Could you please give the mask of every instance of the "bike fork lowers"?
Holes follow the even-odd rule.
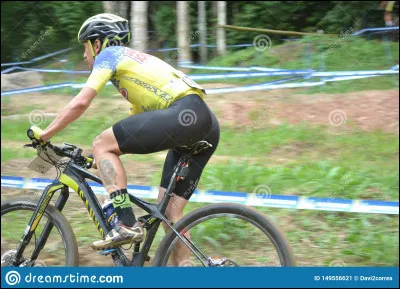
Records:
[[[67,201],[69,194],[68,187],[63,184],[57,182],[47,186],[44,191],[23,235],[21,242],[18,248],[14,258],[14,265],[18,266],[22,263],[20,260],[26,247],[30,242],[33,235],[42,217],[54,194],[57,190],[61,189],[61,193],[56,202],[55,207],[61,212]],[[41,234],[35,245],[35,247],[32,253],[30,260],[36,260],[40,252],[44,246],[49,236],[54,225],[52,224],[51,220],[48,220],[45,225]]]

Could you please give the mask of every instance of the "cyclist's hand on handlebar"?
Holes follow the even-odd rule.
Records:
[[[34,140],[40,143],[41,144],[45,144],[49,141],[45,140],[42,140],[41,135],[43,131],[43,130],[36,126],[31,126],[27,131],[27,135],[30,139],[34,141]]]

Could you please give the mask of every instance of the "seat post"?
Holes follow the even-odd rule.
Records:
[[[178,180],[178,176],[181,176],[181,171],[183,167],[184,162],[185,163],[187,164],[190,157],[189,155],[183,155],[179,160],[177,164],[174,168],[174,171],[172,175],[167,189],[161,202],[160,203],[159,208],[161,213],[164,214],[173,192],[176,186],[176,184]]]

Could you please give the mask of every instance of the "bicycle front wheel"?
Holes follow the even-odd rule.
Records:
[[[73,230],[65,217],[53,205],[48,205],[36,229],[34,235],[27,246],[22,256],[22,260],[20,260],[21,266],[38,266],[42,267],[51,266],[78,266],[79,262],[78,245]],[[7,201],[1,204],[1,262],[2,267],[9,266],[13,266],[13,259],[20,244],[25,230],[37,206],[36,201],[28,201],[21,199]],[[47,239],[36,260],[31,260],[31,255],[37,245],[37,242],[47,224],[52,227]]]
[[[271,220],[250,207],[237,204],[225,203],[220,203],[206,206],[192,212],[180,220],[174,227],[180,235],[185,237],[195,250],[196,253],[191,252],[187,247],[171,229],[162,241],[154,259],[153,266],[212,266],[216,267],[249,266],[295,266],[295,259],[291,248],[284,234],[275,226]]]

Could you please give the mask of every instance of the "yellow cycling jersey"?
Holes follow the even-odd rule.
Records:
[[[194,93],[199,95],[204,99],[205,90],[183,73],[157,57],[126,47],[120,46],[106,47],[95,59],[93,70],[84,87],[89,87],[93,89],[98,93],[103,89],[106,83],[110,80],[124,98],[131,103],[130,114],[134,114],[167,108],[170,104],[186,95]]]

